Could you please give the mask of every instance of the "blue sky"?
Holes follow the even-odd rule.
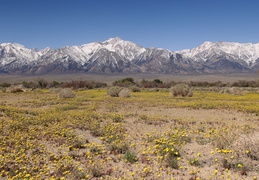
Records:
[[[41,49],[46,47],[50,47],[55,49],[63,46],[80,45],[97,41],[104,41],[110,38],[117,36],[125,40],[131,41],[145,47],[155,47],[169,49],[174,51],[196,47],[206,41],[210,41],[214,42],[221,41],[248,43],[259,43],[259,0],[0,0],[0,43],[13,42],[22,44],[29,48],[35,47]]]

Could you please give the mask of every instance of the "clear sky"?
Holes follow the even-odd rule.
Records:
[[[131,41],[145,47],[152,47],[163,48],[175,51],[185,49],[194,48],[206,41],[210,41],[214,42],[221,41],[248,43],[259,43],[259,0],[0,0],[0,43],[14,42],[25,45],[25,47],[42,49],[46,47],[50,47],[55,49],[63,46],[80,45],[98,41],[104,41],[110,38],[117,36],[125,40]]]

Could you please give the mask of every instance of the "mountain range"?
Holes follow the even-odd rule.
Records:
[[[177,74],[210,73],[229,73],[252,72],[259,70],[259,43],[255,44],[249,43],[217,42],[205,42],[196,48],[179,51],[173,51],[165,49],[150,47],[152,48],[145,48],[132,42],[123,40],[118,37],[107,40],[103,42],[95,42],[78,46],[67,46],[57,49],[46,48],[41,50],[35,48],[29,49],[17,43],[4,43],[0,44],[0,73],[36,75],[54,73],[54,74],[67,73],[87,72],[98,73],[154,73]]]

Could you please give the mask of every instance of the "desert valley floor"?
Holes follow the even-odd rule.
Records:
[[[59,99],[55,90],[51,89],[37,89],[33,91],[14,93],[0,92],[0,179],[150,179],[173,179],[177,180],[220,179],[259,179],[259,98],[258,89],[252,88],[244,89],[240,95],[226,94],[206,90],[194,90],[193,97],[172,97],[166,89],[153,90],[149,89],[143,89],[139,92],[132,92],[129,98],[108,96],[105,89],[81,90],[74,90],[75,98]]]

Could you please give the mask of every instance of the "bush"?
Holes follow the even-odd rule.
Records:
[[[175,82],[171,81],[172,82],[164,82],[159,79],[155,79],[152,81],[146,80],[144,79],[140,81],[137,85],[138,87],[147,88],[169,88],[173,86],[174,84],[175,86]]]
[[[22,82],[23,87],[31,89],[35,89],[39,86],[35,83],[33,82],[28,82],[24,81],[25,82]]]
[[[187,85],[185,84],[178,84],[174,86],[175,87],[170,88],[170,94],[175,97],[176,96],[188,97],[192,97],[193,95],[192,89]]]
[[[160,89],[158,88],[151,88],[147,91],[152,92],[159,92]]]
[[[21,85],[13,85],[9,87],[4,90],[4,92],[11,93],[24,92],[25,90],[24,91],[25,88]]]
[[[241,90],[241,89],[236,87],[233,87],[229,88],[225,88],[220,91],[222,94],[226,94],[239,95],[244,95]]]
[[[63,83],[64,82],[53,81],[47,85],[49,86],[47,87],[52,88],[59,88]]]
[[[59,93],[62,89],[60,88],[52,88],[51,87],[50,92],[55,94]]]
[[[251,133],[253,134],[248,134],[242,135],[234,142],[231,148],[236,149],[235,153],[236,153],[237,156],[242,157],[246,156],[253,160],[259,161],[259,133]]]
[[[48,85],[48,83],[45,79],[41,78],[36,80],[38,84],[38,87],[42,89],[45,89]]]
[[[105,83],[92,81],[80,80],[74,80],[70,82],[66,82],[62,83],[61,87],[65,88],[80,89],[86,89],[101,88],[105,87],[108,85]]]
[[[67,88],[66,89],[62,89],[58,94],[58,97],[61,98],[74,98],[75,96],[76,95],[72,92],[73,91]]]
[[[141,89],[139,87],[135,86],[131,86],[129,89],[133,92],[141,92]]]
[[[119,97],[119,94],[122,89],[123,88],[116,86],[114,86],[107,89],[107,95],[110,95],[112,97]]]
[[[115,81],[113,84],[113,86],[127,87],[131,86],[135,84],[134,79],[130,77],[127,78]]]
[[[164,84],[162,83],[164,82],[159,79],[155,79],[154,78],[153,83],[158,84]]]
[[[256,81],[252,81],[240,80],[237,82],[232,83],[231,87],[232,86],[237,87],[259,87],[259,81],[258,80]]]
[[[108,147],[109,151],[114,154],[125,154],[128,150],[129,149],[128,145],[123,142],[121,143],[115,143],[117,144],[111,143]]]
[[[6,88],[11,86],[11,84],[5,82],[1,84],[0,85],[1,88]]]
[[[211,144],[220,149],[229,149],[232,144],[238,139],[240,134],[242,134],[243,133],[238,130],[240,129],[235,129],[237,128],[233,127],[228,131],[224,131],[226,130],[221,129],[213,136],[211,138],[212,142],[213,143]]]
[[[131,97],[131,93],[129,89],[125,88],[123,89],[119,92],[119,97],[127,97],[125,98],[130,97]]]
[[[128,162],[133,163],[138,161],[138,159],[136,155],[129,151],[127,151],[124,155],[124,159]]]
[[[170,167],[174,169],[178,169],[179,167],[177,158],[167,158],[166,160],[169,166]]]

